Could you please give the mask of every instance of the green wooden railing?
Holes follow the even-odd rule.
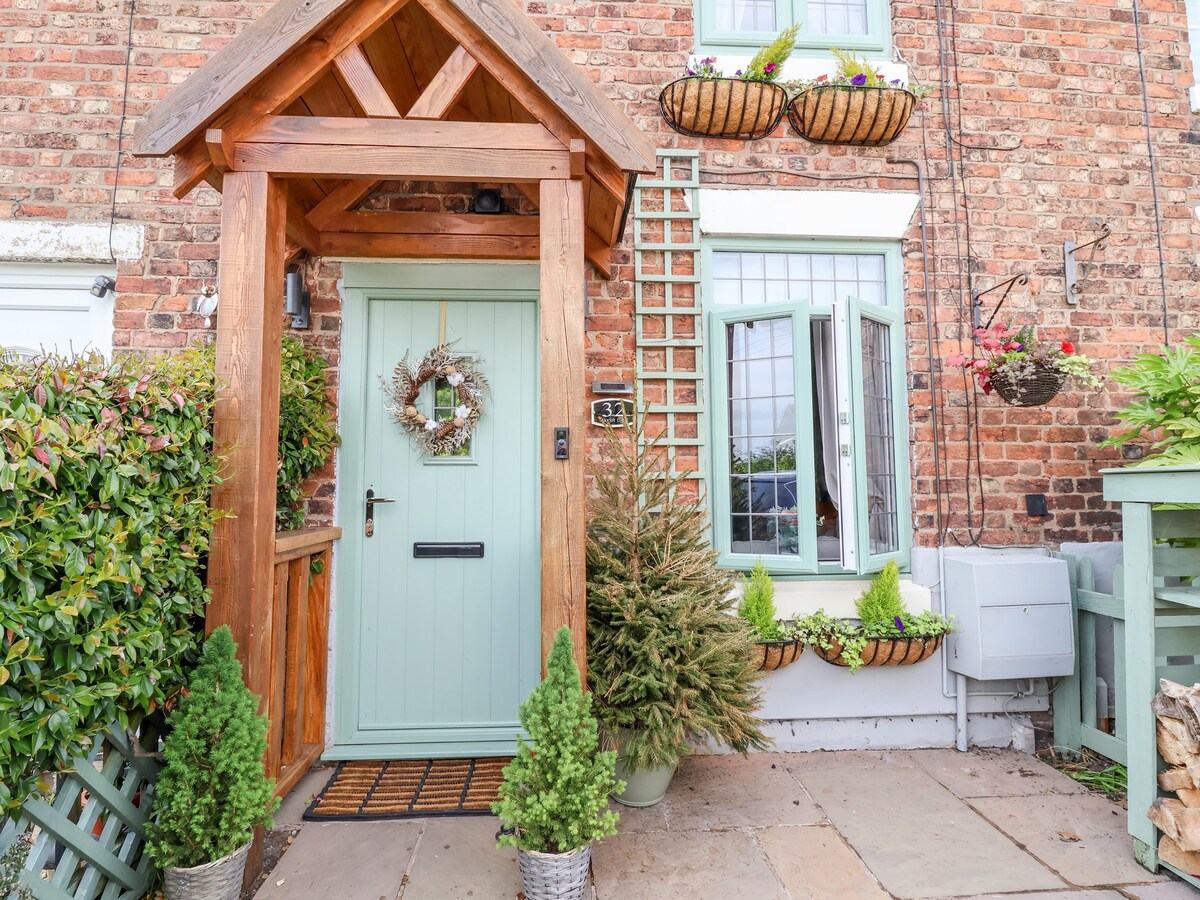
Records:
[[[124,733],[115,730],[99,737],[87,757],[77,761],[71,771],[58,775],[58,788],[51,803],[41,799],[27,800],[18,819],[8,821],[0,832],[0,857],[24,834],[32,838],[32,845],[18,881],[36,900],[140,900],[146,892],[155,868],[144,848],[145,826],[151,812],[154,783],[160,767],[157,761],[139,753]]]

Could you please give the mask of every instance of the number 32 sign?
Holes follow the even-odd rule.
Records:
[[[632,417],[634,408],[633,401],[624,399],[599,399],[591,401],[591,421],[593,425],[604,427],[615,427],[622,426]]]

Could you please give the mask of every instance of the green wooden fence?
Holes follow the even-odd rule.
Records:
[[[154,759],[139,754],[124,732],[114,730],[99,737],[86,758],[78,760],[70,772],[60,774],[53,800],[31,799],[23,807],[19,818],[0,829],[0,856],[4,855],[23,834],[32,837],[32,845],[18,882],[36,900],[141,900],[149,885],[155,868],[144,849],[145,825],[151,813],[153,789],[160,765]]]

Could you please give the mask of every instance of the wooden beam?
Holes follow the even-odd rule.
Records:
[[[576,180],[542,181],[539,201],[541,229],[539,319],[541,398],[541,571],[542,657],[545,661],[556,630],[565,624],[571,628],[577,662],[582,674],[586,666],[585,540],[586,513],[585,466],[587,440],[583,396],[585,380],[584,214],[582,181]],[[570,452],[567,460],[554,459],[554,430],[560,426],[570,429]]]
[[[311,225],[307,219],[304,210],[294,201],[289,198],[287,206],[287,214],[286,233],[289,239],[311,254],[317,255],[320,241],[320,231]]]
[[[410,109],[406,118],[435,120],[443,118],[457,100],[480,64],[461,44],[451,54]]]
[[[537,236],[505,236],[458,234],[385,234],[326,232],[321,237],[320,255],[328,257],[359,258],[404,258],[533,260],[539,257],[539,242]]]
[[[569,154],[565,151],[529,150],[483,150],[454,147],[370,147],[350,145],[329,145],[237,143],[234,155],[234,168],[239,171],[268,173],[283,176],[313,178],[353,177],[386,180],[414,179],[456,181],[534,181],[565,178],[569,176]]]
[[[589,227],[585,232],[585,257],[606,280],[611,280],[613,276],[612,251],[608,244]]]
[[[459,149],[541,151],[567,152],[567,148],[545,128],[539,124],[442,121],[414,121],[403,119],[374,119],[349,117],[271,116],[263,119],[238,142],[242,144],[309,144],[317,146],[340,146],[425,148],[430,150]]]
[[[334,59],[334,69],[340,82],[366,116],[373,117],[399,117],[400,113],[370,64],[360,44],[353,44]]]
[[[230,168],[232,163],[233,149],[233,144],[221,129],[212,128],[206,131],[205,142],[209,158],[213,167],[220,173],[226,173]]]
[[[498,215],[363,211],[349,213],[345,212],[332,218],[323,230],[329,232],[396,234],[448,234],[538,237],[539,231],[538,216],[525,215]]]
[[[319,230],[324,230],[337,217],[366,197],[381,182],[372,180],[349,180],[344,182],[328,194],[309,211],[307,219],[310,224]]]

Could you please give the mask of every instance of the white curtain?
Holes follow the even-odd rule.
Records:
[[[813,365],[821,439],[825,486],[836,508],[840,509],[837,407],[836,394],[836,367],[832,323],[828,320],[814,320],[813,337]]]

